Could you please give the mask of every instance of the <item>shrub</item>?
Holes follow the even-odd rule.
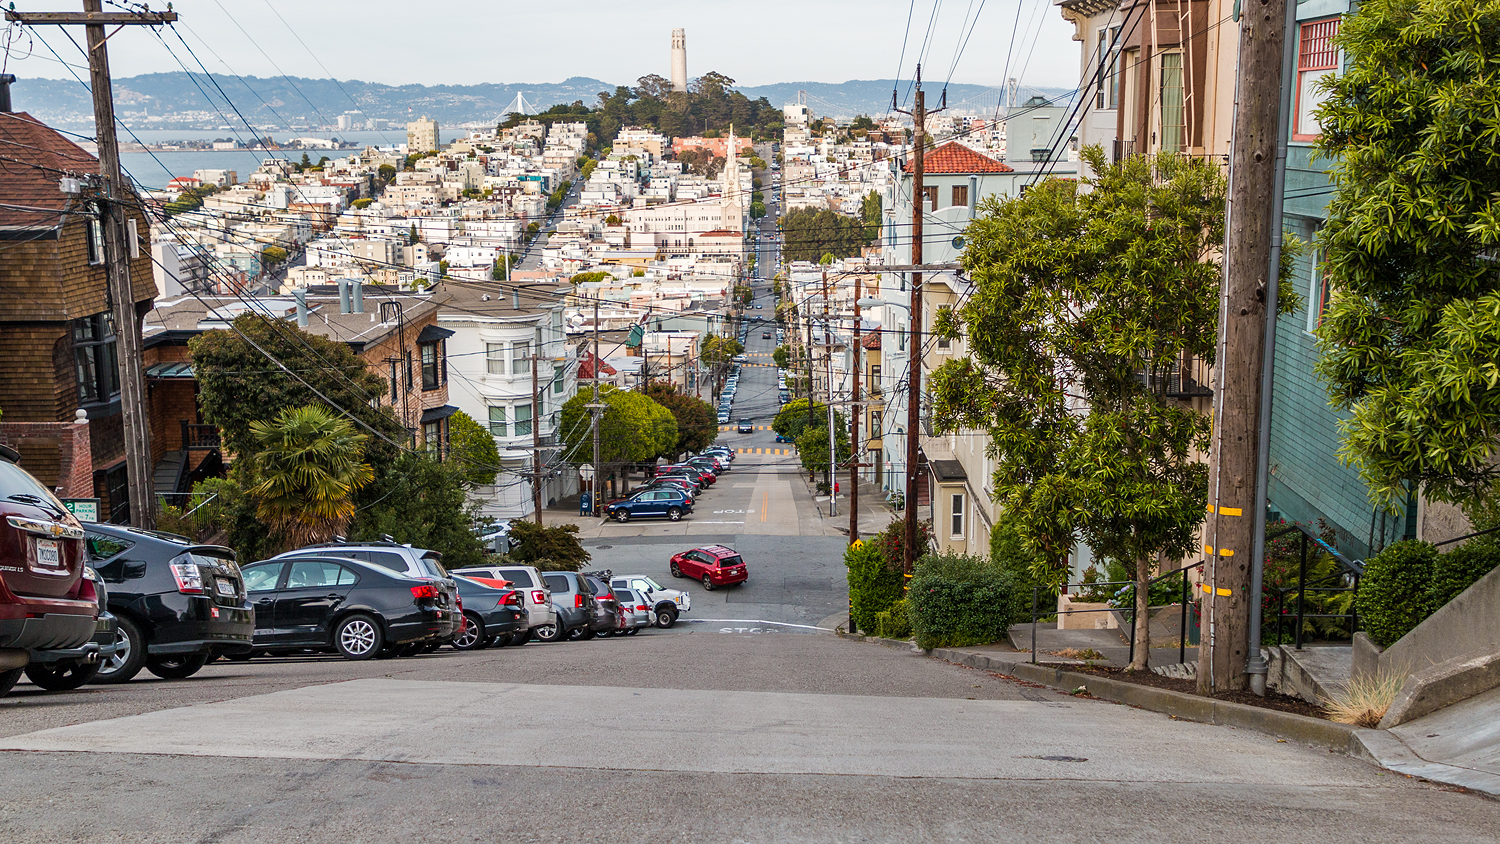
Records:
[[[1063,576],[1059,573],[1043,575],[1044,567],[1039,557],[1026,551],[1019,533],[1006,515],[1002,514],[993,527],[990,538],[990,561],[1011,574],[1014,581],[1012,619],[1030,618],[1033,594],[1037,590],[1037,606],[1043,617],[1051,615],[1057,604],[1058,584]]]
[[[1375,674],[1351,679],[1343,690],[1336,692],[1332,699],[1325,699],[1321,704],[1332,721],[1368,728],[1377,728],[1406,680],[1404,673],[1394,672],[1380,672]]]
[[[1488,538],[1469,542],[1437,557],[1433,564],[1432,578],[1427,596],[1427,614],[1435,612],[1486,575],[1500,564],[1500,544]]]
[[[1366,632],[1376,644],[1389,647],[1429,615],[1427,595],[1438,553],[1432,544],[1411,540],[1404,540],[1392,544],[1368,560],[1359,586],[1357,604]]]
[[[851,603],[851,617],[857,629],[869,632],[876,630],[876,614],[886,612],[901,598],[902,586],[902,574],[898,571],[893,571],[888,568],[878,546],[872,542],[849,545],[843,559],[848,570],[847,576]]]
[[[982,558],[963,555],[927,555],[918,561],[907,599],[909,616],[917,645],[924,649],[993,643],[1004,639],[1012,616],[1015,586],[1012,574]]]
[[[875,614],[875,635],[882,638],[895,639],[908,639],[911,635],[912,631],[906,598],[902,598],[891,604],[889,609]]]
[[[513,544],[510,557],[518,563],[535,566],[540,570],[577,571],[591,559],[591,554],[581,546],[576,537],[579,530],[576,524],[567,524],[551,527],[544,527],[528,521],[512,521],[509,536]]]
[[[868,544],[875,546],[879,551],[888,569],[894,571],[901,571],[904,558],[904,520],[897,518],[890,523],[884,529],[870,540]],[[919,559],[927,554],[931,546],[931,521],[918,521],[917,540],[914,558]]]

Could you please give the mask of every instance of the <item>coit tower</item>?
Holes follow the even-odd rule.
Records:
[[[680,28],[672,30],[671,43],[671,80],[674,91],[687,92],[687,68],[685,34],[685,30]]]

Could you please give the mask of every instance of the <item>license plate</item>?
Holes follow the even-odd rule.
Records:
[[[36,544],[36,554],[38,567],[55,568],[61,567],[59,543],[55,540],[37,539]]]
[[[235,594],[234,584],[229,581],[220,580],[216,582],[216,589],[219,595],[224,596],[233,597]]]

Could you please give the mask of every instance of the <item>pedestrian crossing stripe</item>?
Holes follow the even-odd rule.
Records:
[[[762,454],[772,456],[787,456],[795,453],[795,449],[783,448],[745,448],[736,450],[736,454]]]
[[[730,432],[738,430],[736,425],[720,425],[718,428],[719,432]],[[754,426],[754,431],[768,431],[773,430],[773,427],[769,425],[761,425],[759,426]]]

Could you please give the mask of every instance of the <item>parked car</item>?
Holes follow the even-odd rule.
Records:
[[[592,588],[577,572],[547,572],[542,574],[542,579],[550,595],[557,619],[554,625],[537,628],[534,632],[539,641],[547,642],[594,638],[599,609],[592,599]]]
[[[747,569],[743,559],[739,553],[725,546],[715,545],[694,549],[674,555],[670,562],[670,571],[674,577],[687,577],[700,580],[706,590],[711,591],[720,586],[742,583],[748,579]]]
[[[774,440],[777,443],[793,443],[795,442],[794,438],[784,434],[776,433]]]
[[[107,609],[107,590],[98,573],[90,567],[85,567],[83,577],[92,583],[98,612],[94,635],[90,641],[77,648],[63,648],[29,649],[29,661],[23,672],[31,683],[46,691],[62,691],[76,689],[91,681],[96,675],[102,660],[113,654],[115,647],[116,619]],[[8,687],[0,676],[0,697]]]
[[[526,614],[525,626],[513,634],[510,644],[519,645],[526,643],[543,626],[555,628],[559,616],[553,605],[553,599],[540,571],[532,566],[486,566],[467,568],[455,571],[454,575],[494,578],[508,582],[520,593]]]
[[[730,417],[730,413],[721,409],[717,415],[717,424],[725,424],[729,422]]]
[[[721,461],[714,457],[705,455],[687,459],[683,465],[694,467],[706,470],[712,474],[715,478],[725,470],[725,466]]]
[[[143,668],[164,679],[183,679],[196,673],[214,656],[250,653],[255,622],[234,551],[220,546],[200,545],[184,537],[119,525],[92,523],[85,529],[87,554],[108,588],[109,609],[116,617],[115,652],[103,661],[93,683],[121,683],[129,681]]]
[[[278,555],[278,559],[301,555],[306,556],[333,556],[366,561],[406,576],[431,582],[437,590],[436,605],[446,613],[456,613],[460,610],[457,586],[441,563],[441,553],[388,541],[359,543],[334,542],[311,545]],[[454,625],[453,634],[457,634],[459,626]]]
[[[700,464],[695,464],[689,461],[663,467],[658,471],[662,474],[676,474],[686,472],[691,478],[695,472],[697,478],[703,486],[712,485],[717,479],[717,475],[711,467]]]
[[[666,629],[674,626],[681,614],[690,610],[691,601],[690,594],[684,591],[665,588],[648,576],[639,574],[615,575],[611,580],[612,588],[628,587],[643,595],[653,614],[653,620],[656,626]]]
[[[737,430],[738,433],[753,433],[754,429],[753,419],[747,418],[741,418],[738,423]]]
[[[607,618],[608,624],[602,623],[595,630],[596,635],[606,638],[618,633],[623,635],[629,628],[628,614],[623,604],[617,599],[609,585],[609,581],[612,575],[609,570],[582,573],[585,581],[589,584],[595,602],[603,612],[598,617],[601,622]]]
[[[688,478],[679,476],[663,476],[652,480],[641,486],[631,490],[626,494],[631,497],[637,494],[660,489],[668,489],[680,491],[692,501],[696,498],[696,486],[692,484]]]
[[[298,554],[281,556],[243,567],[245,589],[255,603],[255,650],[275,653],[307,649],[333,651],[352,661],[395,655],[453,639],[461,628],[462,614],[445,600],[432,578],[414,577],[365,560],[333,555]]]
[[[605,515],[622,523],[636,517],[664,516],[671,521],[678,521],[685,515],[692,512],[694,502],[683,493],[665,489],[659,489],[639,494],[629,498],[612,501],[605,505]]]
[[[621,632],[625,635],[635,635],[643,628],[653,626],[653,614],[650,605],[644,596],[635,590],[628,588],[615,587],[612,591],[625,613],[627,628]]]
[[[691,498],[696,499],[708,485],[702,478],[700,470],[683,468],[671,470],[655,476],[652,480],[674,480],[688,485],[687,495]]]
[[[504,645],[512,642],[517,633],[525,633],[527,614],[520,591],[504,585],[508,581],[493,579],[478,579],[455,575],[454,580],[457,586],[462,604],[463,626],[450,644],[457,650],[474,650],[487,648],[492,644]]]
[[[0,543],[0,695],[7,693],[34,659],[51,660],[53,652],[78,653],[58,659],[86,660],[91,652],[97,660],[97,648],[91,648],[100,610],[93,579],[85,576],[87,564],[82,527],[53,494],[19,465],[20,454],[7,446],[0,446]]]

